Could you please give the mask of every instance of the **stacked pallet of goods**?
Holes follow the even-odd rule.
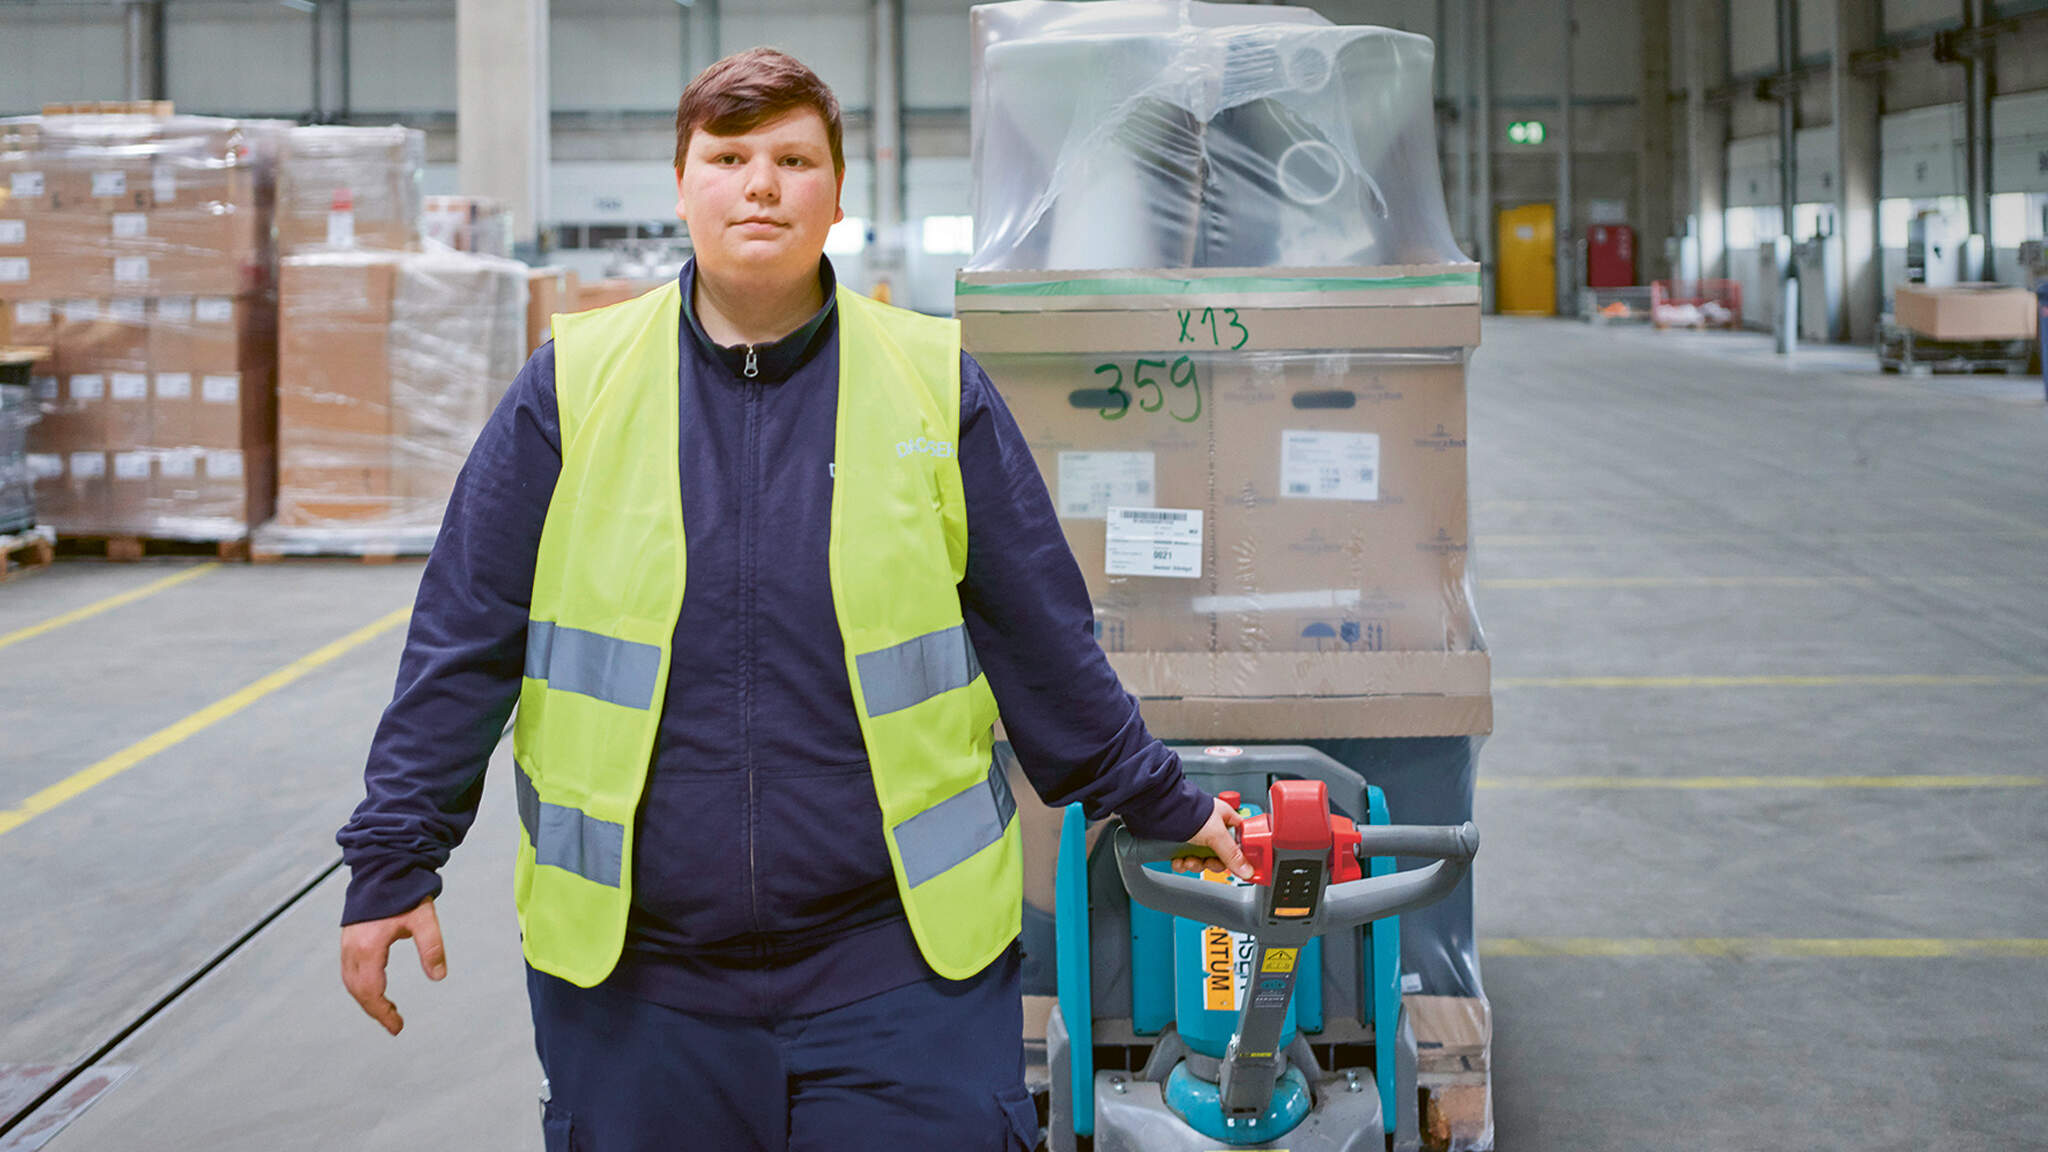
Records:
[[[257,558],[299,553],[380,556],[421,553],[430,546],[467,450],[528,353],[529,270],[510,259],[422,243],[424,137],[411,128],[296,128],[287,135],[279,167],[278,232],[281,255],[278,497],[276,519],[257,536]],[[483,201],[464,201],[450,209],[466,223],[449,235],[476,246],[501,247],[503,226],[470,229],[468,221],[497,218]]]
[[[31,384],[39,419],[29,431],[28,447],[39,517],[65,534],[108,538],[111,551],[147,539],[215,541],[233,549],[270,513],[275,471],[274,400],[276,301],[271,238],[273,179],[282,123],[173,116],[160,109],[146,113],[54,114],[0,122],[0,289],[15,343],[50,349],[33,370]]]
[[[1029,440],[1091,594],[1100,641],[1153,731],[1165,739],[1208,744],[1310,743],[1384,790],[1394,823],[1455,824],[1470,818],[1478,747],[1491,726],[1490,669],[1468,576],[1465,364],[1479,337],[1479,277],[1449,233],[1435,146],[1429,41],[1384,29],[1332,26],[1303,10],[1204,5],[1199,28],[1165,4],[988,5],[975,9],[972,104],[978,249],[956,287],[965,344],[991,374]],[[1477,973],[1469,882],[1445,902],[1401,917],[1402,982],[1421,1060],[1424,1128],[1440,1147],[1490,1148],[1489,1014]],[[1026,803],[1027,894],[1049,892],[1055,817]]]

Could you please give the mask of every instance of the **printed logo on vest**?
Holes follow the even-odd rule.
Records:
[[[939,458],[950,458],[953,454],[953,445],[949,442],[932,441],[922,436],[915,439],[899,442],[896,447],[899,458],[906,458],[913,454],[923,454]]]

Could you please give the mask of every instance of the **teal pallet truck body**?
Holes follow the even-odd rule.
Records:
[[[1202,1152],[1222,1148],[1285,1148],[1295,1152],[1359,1152],[1418,1148],[1414,1042],[1401,1005],[1397,914],[1442,898],[1460,882],[1478,845],[1476,828],[1392,826],[1383,795],[1355,773],[1309,747],[1178,748],[1189,776],[1208,791],[1244,798],[1241,842],[1257,874],[1253,883],[1173,874],[1165,863],[1182,846],[1134,841],[1120,825],[1092,837],[1078,806],[1067,809],[1061,833],[1055,895],[1058,998],[1046,1031],[1051,1078],[1047,1144],[1055,1152]],[[1396,857],[1436,861],[1416,870],[1396,871]]]

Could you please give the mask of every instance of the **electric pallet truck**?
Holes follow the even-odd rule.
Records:
[[[1058,997],[1046,1030],[1051,1082],[1047,1136],[1051,1152],[1198,1152],[1241,1147],[1313,1152],[1403,1152],[1418,1147],[1415,1041],[1402,1011],[1397,915],[1444,898],[1463,880],[1479,845],[1475,826],[1392,826],[1382,792],[1324,754],[1302,746],[1177,748],[1190,779],[1235,805],[1245,796],[1266,797],[1268,806],[1246,805],[1238,839],[1256,875],[1250,885],[1221,874],[1175,875],[1166,862],[1190,851],[1185,844],[1137,840],[1118,822],[1091,847],[1079,805],[1065,812],[1057,865],[1055,909]],[[1433,860],[1422,868],[1396,871],[1395,857]]]

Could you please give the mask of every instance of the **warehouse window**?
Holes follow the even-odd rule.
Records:
[[[973,217],[969,215],[926,216],[922,224],[924,252],[935,254],[963,255],[972,253]]]
[[[854,255],[863,252],[868,243],[868,222],[864,218],[849,216],[830,227],[824,247],[826,253],[832,255]]]
[[[1879,226],[1878,239],[1880,248],[1904,249],[1907,245],[1909,224],[1914,214],[1912,200],[1904,198],[1893,198],[1879,200]]]
[[[1996,248],[2017,248],[2020,243],[2039,234],[2030,226],[2039,221],[2030,221],[2030,196],[2025,193],[1993,194],[1990,198],[1990,244]]]

